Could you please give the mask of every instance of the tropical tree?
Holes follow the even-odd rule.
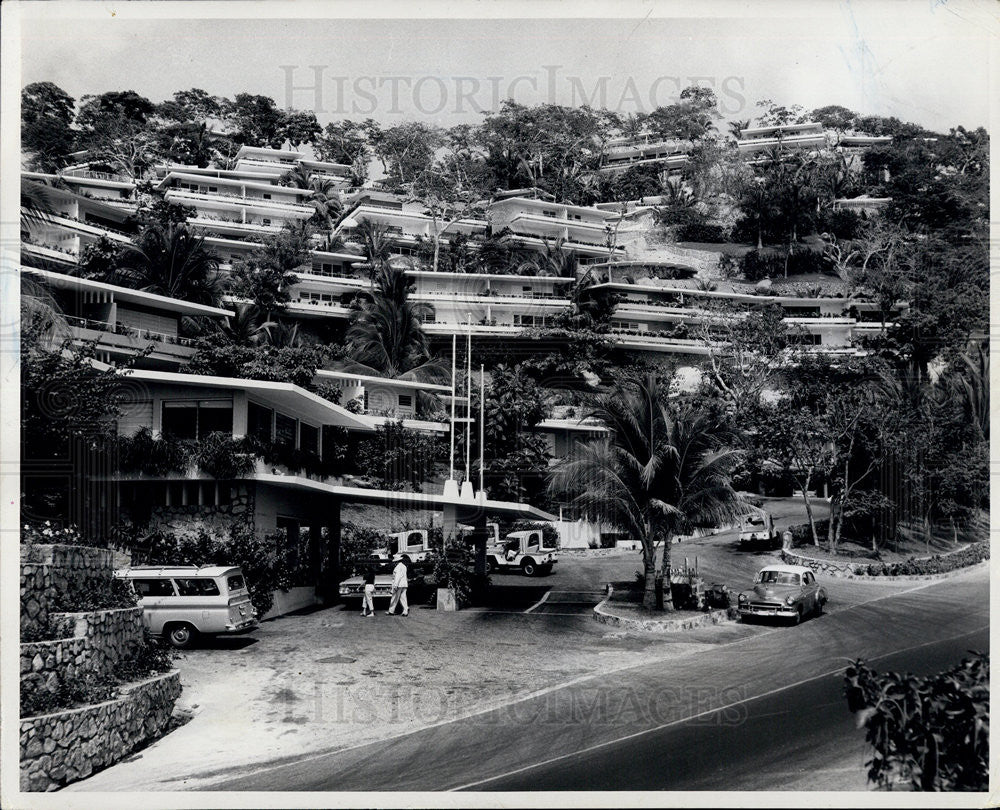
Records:
[[[542,236],[543,248],[541,252],[533,251],[521,261],[517,268],[517,274],[548,277],[569,278],[575,277],[578,265],[578,258],[575,251],[565,249],[565,240],[561,236],[554,241]]]
[[[183,300],[209,305],[218,305],[223,289],[218,259],[204,244],[204,239],[191,233],[185,225],[152,225],[142,232],[135,245],[127,245],[122,250],[115,273],[115,283]]]
[[[281,177],[281,184],[295,188],[308,190],[310,193],[305,202],[313,207],[315,212],[308,222],[321,230],[329,230],[343,212],[343,205],[339,196],[336,182],[330,178],[316,175],[311,175],[309,171],[300,165],[297,166]]]
[[[599,420],[610,432],[609,440],[581,446],[579,456],[560,463],[552,472],[549,487],[551,494],[572,497],[575,505],[600,511],[609,521],[641,542],[644,571],[644,606],[650,610],[656,607],[656,554],[662,546],[660,576],[664,578],[664,606],[673,608],[669,597],[670,547],[675,538],[698,524],[718,524],[732,521],[746,508],[730,482],[738,460],[738,452],[728,448],[735,437],[717,416],[692,404],[669,401],[661,381],[650,374],[638,381],[618,384],[611,394],[601,396],[588,416]]]
[[[76,135],[72,128],[75,100],[51,82],[38,82],[27,85],[21,92],[21,148],[30,155],[30,167],[35,170],[52,173],[63,167],[75,145]]]
[[[428,341],[421,327],[421,320],[433,313],[429,304],[415,302],[409,299],[411,284],[404,269],[384,263],[375,270],[372,292],[358,296],[358,308],[354,311],[346,334],[347,354],[346,370],[392,378],[422,381],[438,381],[446,379],[447,371],[442,362],[431,358]]]
[[[393,241],[388,226],[369,220],[364,220],[355,227],[354,235],[361,243],[367,262],[370,278],[374,281],[379,272],[387,268],[393,251]]]

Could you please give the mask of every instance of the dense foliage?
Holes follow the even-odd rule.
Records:
[[[860,659],[845,671],[845,691],[849,709],[858,713],[858,722],[866,727],[866,740],[872,747],[872,759],[868,761],[868,779],[884,790],[899,782],[915,790],[932,791],[984,791],[988,789],[989,738],[989,656],[984,653],[975,653],[950,670],[929,677],[876,672]]]

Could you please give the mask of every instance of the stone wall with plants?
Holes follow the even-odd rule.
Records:
[[[54,634],[77,640],[84,640],[83,666],[87,672],[102,676],[110,675],[121,661],[135,657],[144,643],[144,630],[141,607],[69,613],[51,613],[50,624]]]
[[[142,743],[160,736],[168,726],[173,706],[181,691],[179,673],[175,671],[163,674],[123,687],[119,695],[113,699],[92,705],[22,719],[20,723],[21,791],[49,791],[88,776],[96,770],[118,762]]]
[[[22,642],[20,646],[20,695],[21,785],[23,790],[52,790],[120,759],[138,745],[160,734],[166,727],[181,687],[168,649],[146,637],[140,608],[131,589],[113,577],[116,556],[111,550],[64,544],[27,543],[21,546]]]
[[[944,554],[925,557],[914,557],[901,561],[889,563],[879,561],[855,563],[849,563],[810,557],[786,551],[781,552],[781,559],[788,564],[810,567],[819,574],[835,577],[858,578],[891,578],[918,579],[937,576],[984,562],[990,555],[988,542],[978,542]]]
[[[21,544],[20,596],[21,608],[20,622],[22,638],[36,638],[48,624],[50,612],[58,610],[61,604],[78,592],[98,587],[109,579],[115,553],[108,549],[62,544],[32,544]]]

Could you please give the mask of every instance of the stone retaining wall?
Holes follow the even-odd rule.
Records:
[[[153,509],[147,527],[148,531],[158,530],[181,537],[195,537],[203,531],[210,535],[228,537],[232,526],[243,521],[253,523],[254,511],[254,498],[245,484],[233,485],[232,503],[214,506],[200,505],[188,505],[160,506]]]
[[[84,670],[99,676],[110,675],[119,660],[132,657],[143,642],[143,615],[141,607],[73,613],[53,613],[49,618],[58,635],[80,638],[86,642],[83,663]]]
[[[20,599],[21,604],[20,623],[22,634],[36,634],[44,631],[48,624],[49,613],[57,598],[79,589],[84,589],[108,579],[115,554],[110,549],[54,544],[27,544],[21,546]]]
[[[831,577],[838,578],[875,581],[900,582],[933,580],[944,578],[967,571],[976,567],[989,564],[989,559],[979,563],[954,569],[950,571],[932,574],[887,576],[858,573],[858,569],[866,569],[873,564],[878,564],[874,561],[861,563],[839,563],[819,558],[813,558],[787,551],[781,551],[781,561],[787,564],[808,567],[820,574]],[[964,547],[937,556],[945,557],[966,550]],[[928,556],[915,559],[930,559]]]
[[[64,678],[72,678],[85,671],[86,662],[86,638],[66,638],[57,640],[20,644],[20,682],[21,690],[35,692],[43,691],[53,693],[57,692]]]
[[[174,671],[123,687],[117,699],[93,705],[25,719],[20,722],[21,791],[49,791],[90,775],[94,771],[119,761],[140,745],[161,735],[169,722],[174,703],[181,692],[179,673]]]

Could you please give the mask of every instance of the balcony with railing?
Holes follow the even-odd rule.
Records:
[[[114,323],[74,316],[64,316],[64,320],[76,333],[76,337],[88,340],[97,339],[101,345],[132,350],[139,350],[144,347],[138,344],[142,341],[155,343],[159,351],[185,358],[189,357],[195,353],[197,345],[196,340],[171,334],[135,327],[120,323]]]
[[[170,188],[165,191],[165,198],[169,201],[175,200],[180,203],[191,205],[197,208],[199,203],[238,210],[249,208],[277,212],[281,215],[302,219],[308,218],[315,213],[313,208],[307,205],[255,196],[235,194],[226,192],[205,192],[179,188]]]

